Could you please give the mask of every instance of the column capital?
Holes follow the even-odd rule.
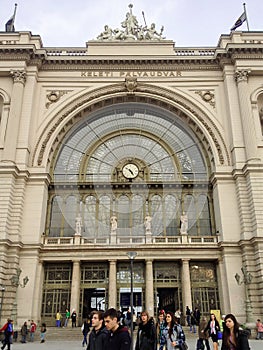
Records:
[[[236,83],[242,82],[242,81],[246,82],[248,81],[248,77],[251,71],[249,70],[237,70],[234,75],[234,76]]]
[[[13,71],[14,70],[10,71],[10,74],[13,78],[14,83],[18,83],[18,82],[23,84],[24,85],[25,85],[26,79],[27,74],[26,73],[24,70],[15,70]]]

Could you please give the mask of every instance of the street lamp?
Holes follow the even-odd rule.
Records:
[[[131,284],[130,282],[131,290],[130,298],[131,316],[131,350],[133,350],[133,262],[136,256],[137,256],[137,252],[131,251],[126,253],[128,254],[127,255],[130,260],[130,270]]]
[[[5,286],[0,284],[1,296],[0,311],[0,322],[1,320],[2,314],[3,300],[5,290]]]

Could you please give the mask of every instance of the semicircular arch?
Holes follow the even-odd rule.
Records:
[[[161,108],[174,114],[193,131],[202,144],[208,155],[209,160],[212,165],[230,165],[230,156],[226,146],[222,132],[216,124],[208,116],[204,111],[190,101],[171,90],[147,84],[138,83],[135,91],[131,93],[127,90],[125,83],[121,83],[96,89],[84,94],[80,98],[69,103],[60,111],[48,118],[46,123],[39,132],[37,140],[32,157],[32,165],[49,167],[52,158],[58,150],[61,143],[67,132],[86,115],[89,113],[97,111],[111,105],[130,102],[143,103]]]

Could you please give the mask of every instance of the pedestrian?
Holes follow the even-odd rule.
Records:
[[[221,350],[250,350],[248,339],[248,332],[245,330],[241,329],[239,324],[233,314],[229,314],[225,316],[225,325],[223,333],[223,337]]]
[[[70,316],[70,312],[68,308],[66,309],[65,318],[64,327],[67,327]]]
[[[84,321],[82,325],[81,329],[83,336],[82,347],[83,347],[88,344],[87,341],[87,335],[89,331],[89,324],[85,318]]]
[[[218,350],[218,332],[220,331],[220,327],[219,323],[216,318],[215,314],[211,313],[210,316],[210,320],[209,320],[207,325],[205,328],[202,332],[205,333],[207,330],[210,338],[211,337],[213,344],[213,348],[214,350]]]
[[[87,350],[104,350],[105,348],[106,340],[108,336],[108,332],[109,333],[104,324],[103,313],[102,311],[93,311],[91,315],[91,323],[93,328],[89,335],[88,342]]]
[[[195,333],[196,333],[196,328],[197,324],[198,324],[193,312],[191,312],[190,319],[190,332]]]
[[[21,343],[25,343],[27,342],[26,340],[28,332],[27,323],[26,321],[25,321],[21,328],[21,334],[22,338],[21,339]]]
[[[44,343],[45,341],[46,331],[47,331],[46,327],[46,323],[42,323],[40,331],[40,339],[41,339],[40,343]]]
[[[260,339],[263,340],[263,325],[260,319],[257,319],[256,326],[257,330],[257,334],[256,339]]]
[[[173,350],[176,348],[183,349],[181,348],[186,348],[185,343],[185,335],[183,331],[182,327],[177,321],[173,313],[169,311],[169,312],[166,313],[166,326],[164,330],[163,331],[162,336],[160,342],[160,346],[159,350],[163,350],[165,345],[165,350]]]
[[[182,312],[181,312],[180,308],[177,308],[174,315],[177,320],[177,321],[180,325],[181,321],[181,316]]]
[[[62,316],[59,310],[58,310],[56,314],[56,327],[61,327],[61,322]]]
[[[130,350],[131,344],[131,338],[127,327],[120,325],[119,323],[117,310],[113,308],[109,308],[104,314],[104,319],[105,325],[109,333],[107,336],[105,349],[110,350]]]
[[[187,305],[186,307],[186,318],[187,324],[190,328],[191,321],[190,323],[191,319],[191,311],[189,307]]]
[[[198,307],[195,307],[195,309],[193,313],[193,315],[196,321],[197,326],[199,326],[201,315],[200,311]]]
[[[207,325],[207,318],[204,316],[202,316],[200,321],[198,329],[198,335],[199,337],[197,341],[197,350],[203,350],[204,348],[204,341],[207,350],[210,350],[209,339],[209,335],[207,331],[205,333],[204,330]]]
[[[4,337],[3,344],[1,348],[3,350],[7,344],[7,350],[10,350],[11,348],[12,339],[13,331],[13,326],[12,322],[14,322],[10,319],[7,319],[7,321],[4,325],[0,330],[0,332],[4,331]]]
[[[156,325],[156,334],[157,342],[157,346],[159,346],[161,337],[164,329],[166,325],[165,324],[165,314],[164,310],[160,310],[162,311],[159,311],[158,319]]]
[[[142,311],[140,317],[141,320],[139,324],[138,329],[136,341],[135,350],[155,350],[156,346],[156,328],[152,317],[150,317],[148,312],[146,311]]]
[[[36,331],[36,327],[37,327],[35,322],[32,320],[31,319],[30,330],[30,341],[33,342],[34,342],[34,336]]]
[[[75,327],[76,327],[77,314],[74,308],[71,315],[72,324],[72,328]]]

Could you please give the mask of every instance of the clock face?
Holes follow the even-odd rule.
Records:
[[[136,165],[132,163],[127,163],[129,164],[124,165],[122,169],[122,172],[125,177],[129,179],[132,179],[138,176],[139,172],[139,170],[137,166],[138,165]]]

